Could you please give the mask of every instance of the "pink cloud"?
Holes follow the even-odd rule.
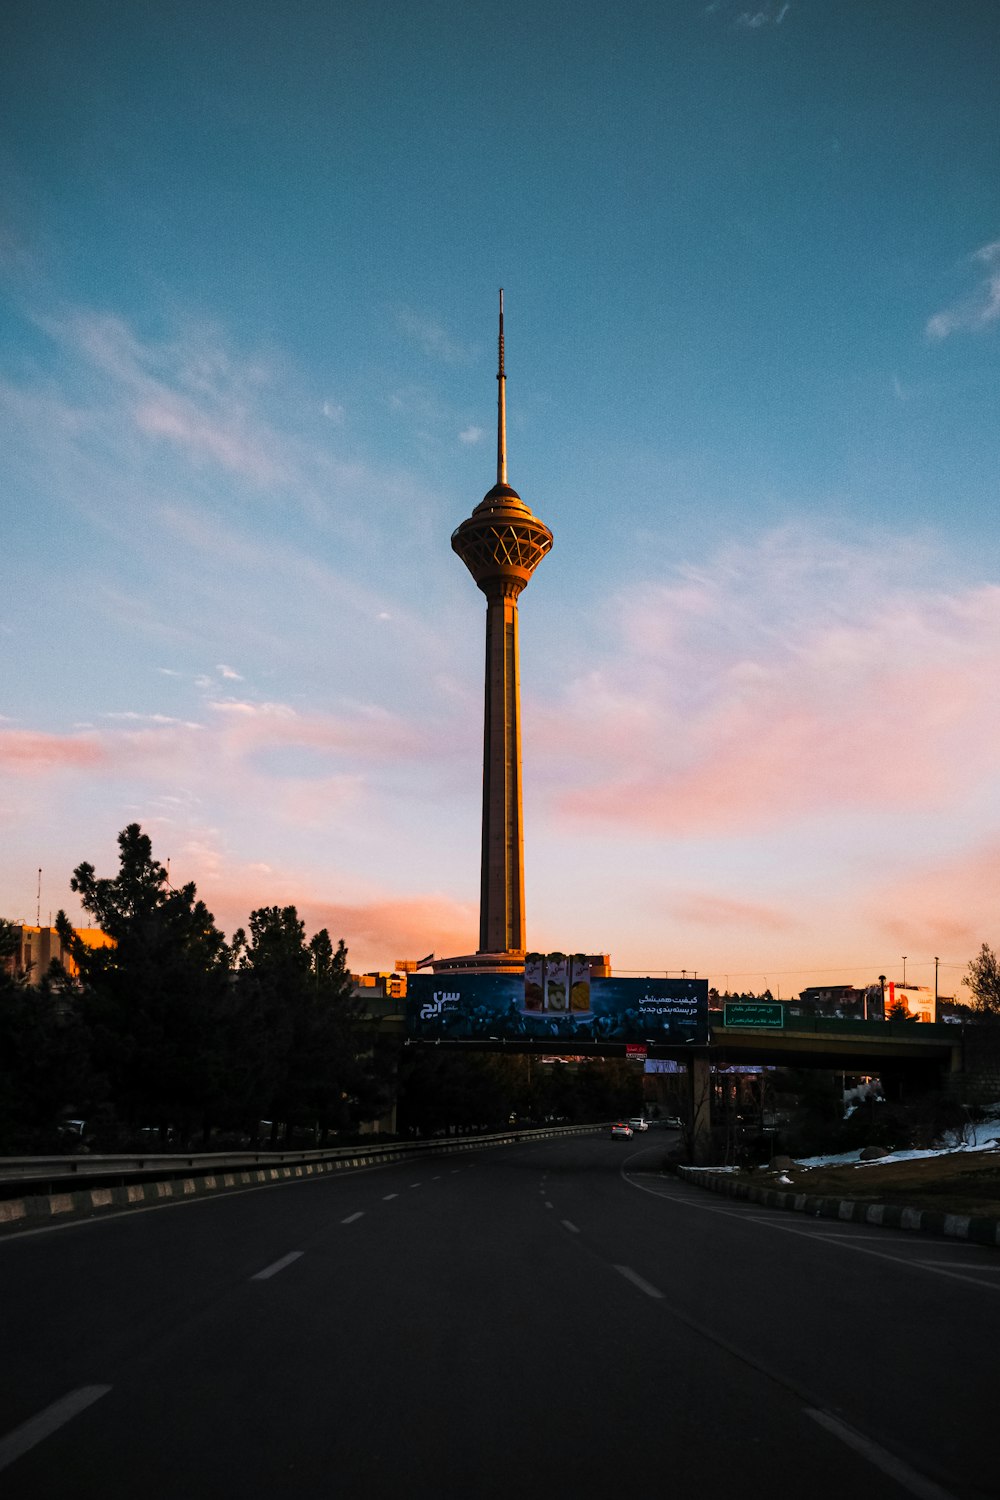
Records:
[[[775,908],[705,892],[688,892],[670,902],[671,914],[680,921],[716,928],[749,928],[774,932],[789,930],[800,925],[798,919]]]
[[[916,869],[897,862],[888,878],[869,889],[864,902],[866,918],[898,948],[925,955],[935,952],[941,957],[967,961],[984,941],[1000,947],[1000,925],[996,897],[1000,873],[1000,838],[995,838],[975,849],[960,851],[952,856],[933,861],[923,860]]]
[[[238,926],[246,926],[251,910],[266,905],[295,905],[310,934],[325,926],[335,942],[343,937],[348,950],[350,967],[355,971],[390,967],[397,958],[417,959],[433,951],[440,956],[468,953],[477,948],[478,910],[473,903],[458,902],[440,894],[414,898],[387,896],[356,902],[332,900],[316,892],[314,877],[273,874],[246,869],[233,882],[231,862],[223,873],[214,852],[192,848],[192,875],[199,884],[199,893],[210,907],[219,925],[231,936]]]
[[[40,775],[67,770],[91,770],[108,766],[109,758],[106,748],[96,735],[59,735],[32,731],[0,730],[0,764],[14,774]]]
[[[526,736],[532,756],[543,761],[555,811],[571,821],[609,824],[652,833],[748,832],[834,811],[957,807],[1000,773],[1000,587],[945,590],[922,582],[918,558],[895,555],[892,570],[867,549],[833,548],[825,539],[794,532],[776,534],[754,549],[731,549],[714,567],[670,585],[635,589],[619,604],[617,660],[570,684],[563,701],[526,715]]]

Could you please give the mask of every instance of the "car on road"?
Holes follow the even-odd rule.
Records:
[[[678,1116],[665,1116],[662,1121],[664,1128],[678,1130],[682,1129],[682,1122]]]
[[[611,1134],[613,1138],[620,1138],[631,1139],[633,1132],[631,1125],[625,1122],[618,1122],[612,1125]]]
[[[633,1132],[644,1132],[648,1130],[649,1126],[649,1122],[643,1117],[631,1117],[628,1122]]]

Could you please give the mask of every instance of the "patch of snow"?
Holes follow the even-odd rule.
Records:
[[[796,1165],[807,1169],[845,1165],[867,1167],[879,1166],[890,1162],[920,1159],[982,1150],[1000,1145],[1000,1119],[990,1119],[971,1125],[967,1128],[969,1139],[966,1143],[959,1143],[954,1132],[948,1132],[944,1144],[938,1147],[895,1151],[886,1156],[870,1162],[859,1163],[857,1150],[844,1153],[820,1155],[796,1160]]]

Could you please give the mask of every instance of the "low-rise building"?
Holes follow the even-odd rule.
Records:
[[[78,972],[76,963],[64,947],[56,928],[12,923],[16,943],[14,954],[2,961],[8,972],[19,978],[26,978],[31,985],[38,985],[47,974],[53,961],[58,961],[70,976],[75,976]],[[86,947],[94,949],[113,946],[113,940],[98,928],[73,929],[75,935]]]

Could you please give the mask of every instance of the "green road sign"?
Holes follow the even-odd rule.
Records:
[[[746,1027],[780,1029],[783,1027],[784,1014],[781,1002],[765,1001],[745,1001],[724,1004],[724,1026],[728,1028],[733,1027]]]

